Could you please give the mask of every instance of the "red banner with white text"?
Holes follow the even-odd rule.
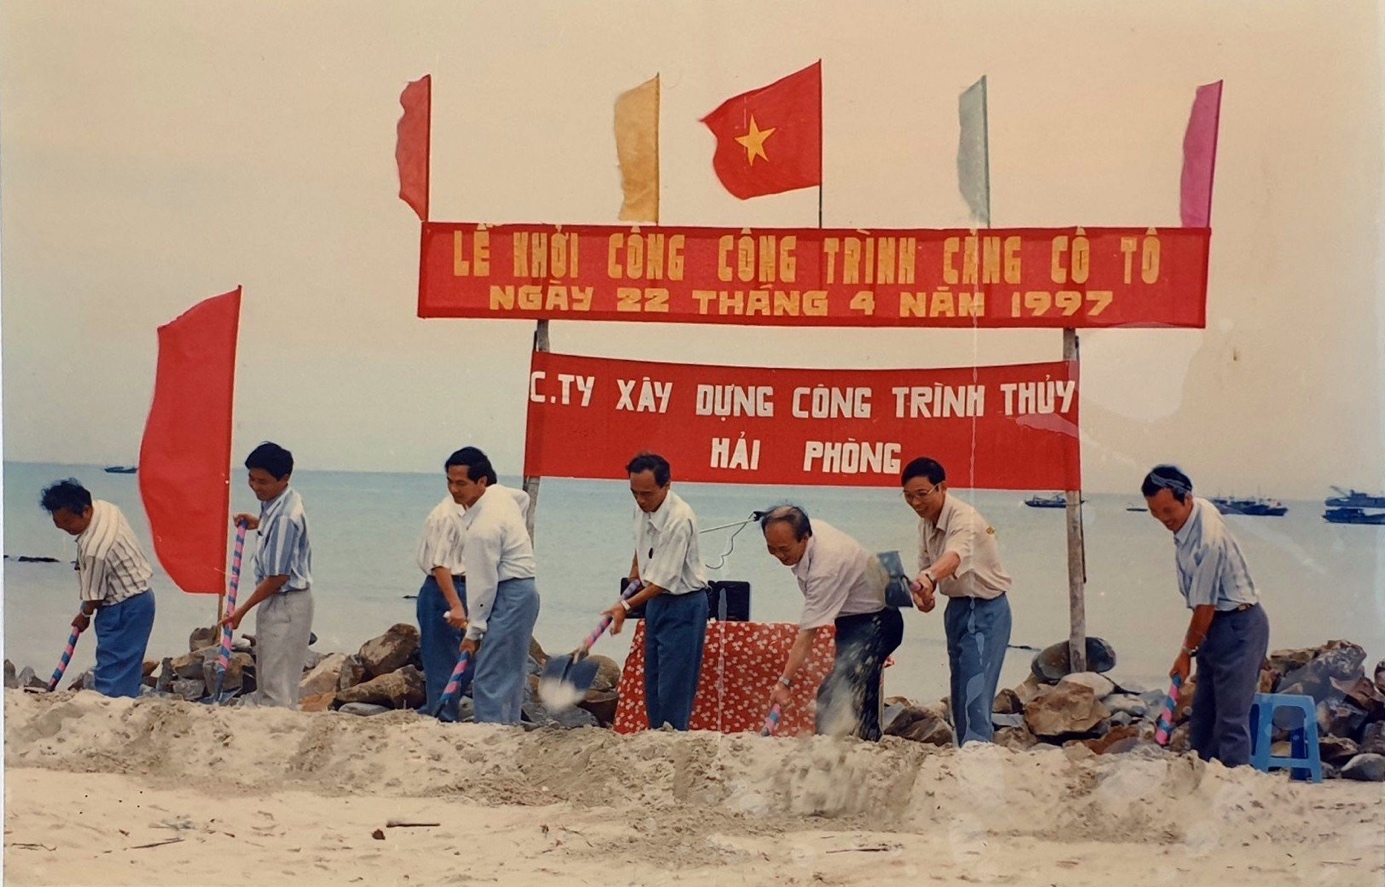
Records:
[[[418,313],[420,317],[511,318],[795,326],[1081,328],[1136,326],[1204,327],[1210,228],[916,229],[825,229],[508,225],[427,222],[422,227]]]
[[[970,368],[878,370],[794,369],[694,365],[618,360],[535,352],[531,364],[524,473],[531,476],[625,478],[624,466],[636,453],[653,450],[669,460],[679,481],[791,485],[895,486],[903,466],[917,456],[931,456],[945,467],[951,487],[1022,490],[1080,490],[1078,383],[1076,363],[1061,362]]]

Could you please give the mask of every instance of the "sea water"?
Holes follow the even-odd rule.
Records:
[[[415,623],[415,595],[424,576],[413,560],[424,517],[446,493],[443,475],[301,471],[292,478],[309,515],[313,543],[316,651],[352,651],[396,622]],[[1368,649],[1368,669],[1385,654],[1385,527],[1325,523],[1320,502],[1290,502],[1286,517],[1226,517],[1244,550],[1271,622],[1271,647],[1311,646],[1336,637],[1352,640]],[[1130,495],[1087,494],[1084,504],[1087,633],[1110,641],[1118,654],[1114,675],[1126,683],[1161,689],[1187,626],[1188,613],[1177,590],[1172,536],[1146,513],[1126,510],[1143,502],[1135,488]],[[56,479],[76,476],[93,494],[122,508],[153,560],[148,523],[140,502],[137,476],[104,473],[100,467],[6,462],[4,466],[4,656],[47,677],[58,661],[78,604],[74,540],[54,527],[38,503],[41,488]],[[917,519],[895,488],[795,488],[677,483],[674,488],[693,506],[704,529],[699,544],[710,577],[751,583],[751,615],[756,621],[797,622],[802,600],[791,572],[767,554],[757,525],[745,522],[753,511],[790,501],[851,535],[872,551],[899,550],[909,571],[917,563]],[[625,482],[546,478],[541,483],[535,534],[541,608],[534,636],[549,653],[575,649],[615,600],[632,561],[634,505]],[[1012,686],[1027,674],[1034,650],[1067,639],[1069,606],[1065,511],[1026,507],[1021,492],[948,490],[976,506],[996,530],[1002,560],[1012,579],[1013,634],[1001,686]],[[906,610],[904,640],[886,674],[887,693],[931,701],[948,694],[948,674],[941,605],[930,614]],[[188,595],[176,589],[154,560],[157,616],[147,658],[184,653],[191,629],[215,621],[216,595]],[[592,651],[624,661],[634,627],[630,624],[621,635],[601,639]],[[258,506],[238,470],[232,481],[232,510],[255,512]],[[92,665],[95,637],[81,638],[67,679]],[[253,591],[253,533],[247,543],[242,600]],[[55,557],[59,563],[18,563],[19,555]],[[253,614],[241,628],[254,633]]]

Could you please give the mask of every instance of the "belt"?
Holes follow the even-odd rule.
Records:
[[[1237,605],[1231,609],[1227,610],[1217,610],[1218,615],[1243,612],[1256,606],[1256,604],[1250,603],[1243,603]]]

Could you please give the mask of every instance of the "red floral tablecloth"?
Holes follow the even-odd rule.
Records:
[[[782,669],[799,628],[794,623],[714,622],[708,624],[701,672],[689,728],[730,733],[761,730],[770,706],[769,694]],[[791,702],[783,711],[776,736],[811,735],[814,730],[816,688],[830,671],[834,655],[833,631],[829,628],[820,630],[808,657],[795,678]],[[645,626],[642,620],[637,624],[619,686],[619,701],[614,727],[617,733],[631,733],[648,729],[644,690]]]

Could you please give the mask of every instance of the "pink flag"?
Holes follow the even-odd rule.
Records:
[[[400,103],[404,110],[397,125],[396,159],[400,184],[399,197],[415,210],[421,221],[428,221],[431,105],[431,75],[427,75],[408,84],[400,95]]]
[[[1203,228],[1209,227],[1221,98],[1223,80],[1198,87],[1186,131],[1183,145],[1184,161],[1181,180],[1181,218],[1183,227]]]
[[[141,445],[138,478],[142,501],[148,518],[157,557],[174,583],[188,593],[221,593],[226,587],[226,554],[229,516],[232,419],[236,347],[241,293],[240,289],[202,301],[158,330],[159,349],[154,394]]]

